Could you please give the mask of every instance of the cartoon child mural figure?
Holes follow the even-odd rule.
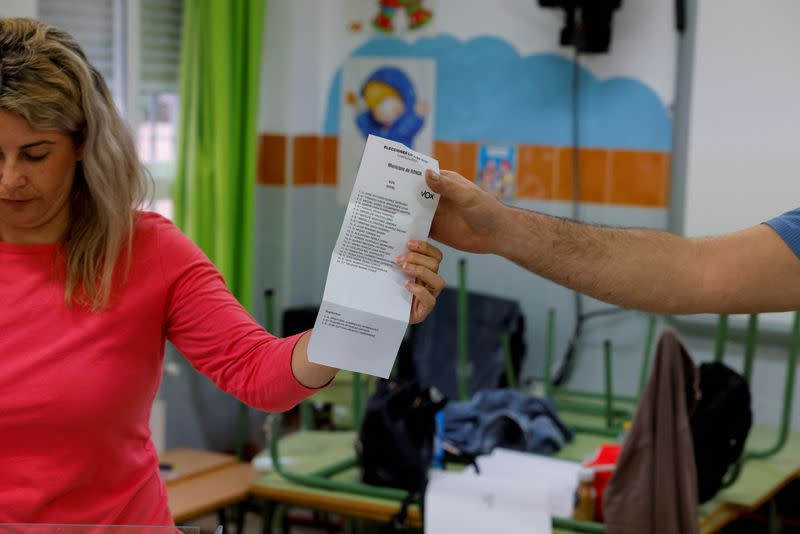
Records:
[[[407,74],[397,67],[380,67],[370,75],[361,87],[360,95],[363,102],[363,108],[357,96],[352,92],[348,93],[347,98],[348,103],[355,108],[357,113],[355,121],[357,127],[365,137],[371,134],[387,138],[402,143],[411,148],[415,137],[423,127],[428,110],[427,102],[417,100],[413,84]]]
[[[405,9],[408,19],[408,29],[414,30],[424,26],[432,20],[433,16],[432,11],[425,9],[422,5],[424,0],[379,0],[379,7],[380,11],[373,21],[373,26],[378,30],[383,32],[390,33],[394,31],[394,26],[393,21],[398,10]]]

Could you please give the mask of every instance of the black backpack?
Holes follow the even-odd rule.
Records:
[[[701,397],[691,418],[694,452],[698,482],[698,496],[701,504],[709,500],[722,488],[723,478],[728,470],[741,456],[752,423],[751,398],[748,384],[742,376],[720,362],[702,363],[699,368]]]
[[[428,471],[433,461],[435,429],[435,414],[445,406],[447,400],[434,388],[423,389],[415,382],[399,382],[391,380],[380,380],[374,393],[368,401],[356,445],[361,469],[361,478],[364,483],[379,486],[398,488],[408,492],[400,511],[393,519],[394,527],[399,528],[405,523],[407,508],[416,495],[424,495]]]

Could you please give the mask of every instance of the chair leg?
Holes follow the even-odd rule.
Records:
[[[285,506],[282,511],[282,515],[283,519],[281,525],[281,534],[290,534],[291,526],[291,522],[289,518],[289,507]]]
[[[247,507],[245,503],[238,503],[236,511],[236,534],[244,534],[245,530],[244,530],[246,518],[247,511]]]
[[[223,526],[223,532],[227,532],[227,523],[226,510],[223,508],[218,510],[218,524]]]
[[[779,534],[782,530],[782,523],[778,515],[777,510],[777,506],[774,498],[769,501],[768,507],[768,523],[767,527],[769,534]]]
[[[275,513],[275,503],[264,500],[262,506],[262,534],[271,534],[272,530],[272,525]]]
[[[275,513],[274,514],[277,519],[278,523],[277,531],[283,533],[288,531],[289,526],[288,515],[288,506],[284,504],[278,504],[275,509]],[[269,525],[272,527],[275,525]]]

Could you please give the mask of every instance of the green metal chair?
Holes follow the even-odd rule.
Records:
[[[648,322],[637,394],[632,396],[615,395],[613,384],[613,346],[610,340],[604,342],[604,387],[601,393],[583,391],[557,387],[552,384],[552,367],[555,332],[555,310],[549,310],[548,317],[545,356],[545,393],[556,398],[559,409],[598,418],[602,424],[571,424],[576,432],[615,439],[618,435],[620,419],[631,417],[648,376],[656,328],[656,318],[651,316]],[[300,485],[363,496],[393,500],[400,504],[406,496],[406,491],[389,488],[376,487],[353,481],[335,480],[331,478],[357,466],[355,454],[310,473],[295,473],[282,462],[279,439],[271,439],[270,452],[275,471],[288,481]],[[783,448],[788,438],[798,350],[800,350],[800,311],[795,316],[791,337],[784,390],[784,403],[777,440],[772,447],[761,450],[748,450],[730,474],[728,483],[732,485],[746,461],[773,456]],[[457,368],[460,398],[465,399],[468,395],[469,367],[467,345],[467,317],[466,264],[462,259],[459,264],[458,349],[458,363]],[[600,523],[553,518],[553,528],[580,533],[602,533],[606,530]],[[748,328],[743,375],[750,381],[754,365],[754,350],[757,338],[757,316],[751,316]],[[718,324],[715,357],[719,362],[723,357],[728,328],[728,316],[721,316]],[[273,436],[278,436],[280,417],[274,417],[272,423]],[[519,382],[512,372],[508,377],[509,383],[515,385]],[[506,361],[507,371],[512,369],[509,356]],[[354,387],[354,400],[358,388]],[[578,399],[584,402],[575,402],[571,399]]]
[[[396,501],[399,509],[401,503],[407,496],[407,491],[373,486],[353,481],[334,480],[333,477],[357,466],[357,458],[354,454],[316,471],[308,474],[294,472],[282,462],[280,439],[276,439],[280,430],[280,415],[275,415],[272,420],[272,437],[270,444],[270,453],[274,470],[284,478],[293,483],[310,487]],[[466,285],[466,263],[462,259],[459,263],[458,335],[458,362],[457,367],[459,390],[459,396],[465,400],[468,396],[468,388],[470,367],[468,359],[467,332],[468,303]],[[574,532],[593,533],[605,532],[602,526],[592,522],[576,521],[567,519],[553,518],[553,528],[567,529]],[[514,369],[511,364],[510,351],[506,351],[506,370]],[[508,383],[517,384],[516,376],[507,376]],[[265,517],[269,518],[273,515],[271,510],[265,510]],[[504,346],[508,348],[508,339],[504,339]]]
[[[302,447],[304,442],[314,442],[331,432],[339,433],[342,439],[349,440],[355,443],[356,431],[360,426],[365,406],[365,400],[373,384],[372,377],[364,377],[359,373],[340,371],[332,384],[312,398],[304,401],[299,405],[300,417],[300,430],[286,437]],[[313,423],[312,404],[316,399],[342,406],[349,406],[349,416],[339,421],[334,430],[316,430]],[[281,474],[283,469],[278,447],[279,441],[284,440],[280,437],[282,414],[269,414],[267,424],[269,425],[271,438],[269,442],[274,469]],[[351,454],[313,474],[325,478],[357,465],[355,454]],[[265,324],[268,331],[274,331],[275,317],[274,290],[268,289],[264,291]],[[263,513],[265,519],[264,531],[269,533],[272,523],[272,519],[278,511],[282,521],[285,521],[285,509],[277,510],[264,506]]]
[[[575,431],[601,435],[608,431],[610,437],[616,435],[614,420],[616,402],[635,402],[635,398],[618,396],[614,394],[612,381],[611,348],[610,340],[605,342],[604,377],[604,391],[600,393],[560,389],[553,386],[550,381],[550,370],[554,332],[554,310],[549,313],[546,358],[546,369],[545,390],[557,397],[561,392],[571,396],[603,401],[602,408],[595,405],[579,406],[577,411],[597,416],[605,420],[605,426],[596,427],[571,424]],[[758,449],[746,449],[739,461],[730,470],[723,484],[723,488],[729,488],[737,481],[746,463],[759,460],[765,460],[776,455],[786,446],[790,433],[792,401],[794,396],[798,353],[800,349],[800,311],[794,314],[788,349],[783,395],[783,402],[777,435],[773,445]],[[758,314],[751,314],[748,319],[745,341],[742,375],[750,383],[755,367],[755,351],[758,340]],[[718,319],[714,352],[714,360],[720,362],[724,359],[729,332],[729,316],[721,315]],[[654,334],[654,318],[650,318],[638,390],[640,394],[646,383]],[[566,412],[574,407],[567,404]],[[559,409],[565,409],[559,402]],[[774,505],[769,509],[774,513]]]
[[[605,424],[595,425],[583,423],[575,423],[571,425],[576,431],[614,438],[619,435],[622,422],[631,420],[640,394],[646,383],[649,372],[657,321],[655,316],[649,316],[644,346],[638,389],[636,395],[619,395],[614,393],[613,378],[613,345],[610,339],[605,340],[603,346],[603,375],[604,379],[602,392],[587,391],[556,386],[553,382],[552,375],[556,317],[555,309],[550,309],[548,313],[545,346],[545,364],[544,391],[546,395],[553,397],[560,411],[598,417]]]
[[[783,396],[783,403],[777,437],[773,445],[762,449],[746,449],[739,461],[731,468],[724,483],[724,487],[730,487],[738,478],[745,463],[753,460],[770,458],[780,452],[786,444],[790,434],[792,401],[794,396],[798,351],[800,347],[800,312],[796,312],[794,316],[788,353]],[[754,367],[755,351],[758,341],[758,326],[759,318],[758,314],[751,314],[748,319],[742,374],[746,381],[751,382]],[[727,315],[723,315],[719,318],[715,348],[715,361],[722,362],[724,358],[729,324],[729,319]]]

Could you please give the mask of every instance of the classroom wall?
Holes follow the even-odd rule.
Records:
[[[379,37],[367,27],[374,10],[373,0],[330,2],[320,0],[270,0],[265,23],[259,128],[261,149],[256,219],[256,302],[261,302],[261,288],[277,287],[280,307],[319,304],[331,250],[344,212],[336,200],[336,177],[331,175],[334,134],[324,131],[331,84],[343,60],[359,48]],[[668,111],[675,111],[668,201],[665,207],[635,206],[598,202],[583,202],[579,215],[586,220],[612,224],[670,229],[681,233],[684,222],[685,180],[693,79],[694,36],[691,30],[678,41],[672,31],[671,3],[654,0],[629,1],[616,15],[612,54],[580,60],[595,78],[634,77],[653,92]],[[560,24],[554,11],[541,10],[530,0],[505,0],[491,3],[467,0],[440,0],[431,4],[441,24],[416,35],[399,35],[408,44],[444,35],[463,42],[481,36],[505,41],[523,57],[547,51],[568,58],[568,52],[554,45]],[[556,354],[562,354],[572,325],[572,293],[527,273],[501,259],[448,252],[441,271],[451,284],[455,283],[457,258],[467,256],[471,288],[520,299],[528,318],[529,376],[541,376],[545,308],[552,306],[558,311]],[[602,377],[602,341],[608,336],[615,341],[615,383],[622,394],[633,392],[637,383],[646,318],[640,314],[629,313],[595,320],[587,327],[571,383],[579,388],[600,389]],[[753,404],[757,422],[776,423],[781,402],[786,352],[785,347],[765,344],[758,350],[759,361],[753,379]],[[569,217],[571,206],[562,199],[517,199],[518,206]],[[0,0],[0,17],[37,16],[37,0]],[[170,418],[171,444],[195,442],[209,445],[198,429],[173,424],[186,418]],[[699,361],[711,359],[713,340],[706,336],[688,334],[685,341]],[[295,170],[296,147],[305,145],[318,154],[311,169]],[[740,370],[742,344],[729,343],[729,364]],[[164,380],[180,383],[175,398],[198,397],[169,372]],[[793,427],[800,428],[800,394],[793,400]],[[348,32],[349,25],[359,21],[366,27],[361,33]],[[220,399],[207,400],[206,418]],[[689,0],[690,24],[697,0]],[[263,320],[263,309],[258,305],[253,313]],[[602,306],[587,300],[587,310]],[[677,54],[677,92],[674,87]],[[561,150],[551,144],[551,154]],[[738,11],[727,10],[727,17]]]
[[[800,153],[796,150],[797,125],[800,120],[800,108],[794,104],[800,71],[795,52],[800,45],[800,37],[790,21],[800,19],[800,3],[790,0],[773,0],[768,6],[743,0],[708,0],[698,4],[694,55],[695,71],[692,84],[692,109],[688,141],[687,187],[683,212],[686,235],[709,235],[741,229],[745,225],[753,225],[797,207],[800,187],[797,175],[800,165]]]
[[[3,0],[0,4],[0,17],[5,18],[21,17],[34,18],[38,15],[38,0]]]
[[[783,153],[773,158],[775,143],[786,141],[768,133],[792,116],[784,108],[788,100],[771,91],[775,81],[796,74],[778,59],[783,53],[779,41],[796,37],[786,32],[783,21],[791,19],[797,8],[795,2],[777,2],[770,10],[740,2],[686,0],[688,29],[679,41],[669,218],[669,231],[686,235],[708,234],[729,231],[759,222],[795,203],[797,182],[790,173],[795,166],[783,160],[793,157],[794,151],[782,145]],[[755,420],[767,424],[778,424],[783,401],[790,314],[762,314],[759,325],[761,333],[751,387]],[[703,315],[681,318],[678,323],[688,348],[697,362],[713,359],[713,328],[717,317]],[[734,341],[728,344],[725,362],[735,369],[742,370],[743,343]],[[732,336],[741,338],[746,326],[747,316],[734,316],[730,318]],[[733,59],[758,63],[758,74],[748,67],[748,77],[742,79]],[[796,392],[792,402],[792,428],[800,428],[800,392]],[[734,26],[740,32],[747,27],[747,34],[730,34]],[[783,166],[775,173],[775,161],[781,161]],[[767,97],[754,95],[765,90],[771,94]],[[754,169],[758,169],[758,180],[752,180]],[[751,136],[749,143],[740,143],[745,136]],[[740,219],[729,215],[740,210]],[[752,128],[754,121],[766,128]],[[781,33],[779,40],[773,37],[776,31]]]
[[[350,57],[423,57],[437,60],[436,99],[433,153],[443,166],[473,177],[477,170],[476,148],[487,142],[511,142],[518,148],[518,190],[514,205],[562,216],[571,216],[570,95],[572,52],[557,45],[563,15],[526,0],[495,2],[440,0],[426,3],[435,13],[434,23],[422,30],[385,36],[371,29],[370,21],[377,11],[376,1],[273,0],[268,5],[263,54],[257,230],[257,292],[266,287],[277,288],[280,308],[320,303],[330,255],[345,208],[336,201],[338,136],[340,89],[342,64]],[[606,224],[666,228],[669,191],[669,166],[672,134],[670,112],[674,91],[676,43],[670,4],[654,0],[626,4],[614,17],[614,38],[611,55],[580,57],[581,96],[580,163],[582,182],[579,219]],[[526,375],[542,376],[545,317],[549,306],[558,312],[556,353],[562,355],[573,323],[573,294],[536,277],[499,258],[446,250],[441,274],[454,286],[458,258],[467,257],[470,289],[518,299],[526,315],[529,352]],[[588,325],[572,383],[597,388],[602,339],[609,335],[617,342],[619,369],[631,369],[640,358],[646,318],[630,312]],[[619,379],[620,390],[628,393],[633,380]],[[496,95],[480,88],[489,80],[492,91],[514,93]],[[587,310],[603,306],[587,299]]]
[[[795,51],[800,43],[800,38],[790,21],[800,17],[800,3],[790,0],[774,0],[766,10],[763,5],[742,0],[708,0],[697,5],[697,25],[693,53],[694,73],[691,90],[693,104],[687,131],[687,160],[685,178],[686,187],[678,215],[684,235],[700,236],[731,232],[755,225],[797,207],[800,196],[800,183],[797,179],[800,163],[795,134],[800,117],[800,108],[792,104],[796,98],[795,88],[800,82],[800,66],[795,60]],[[772,314],[762,317],[763,326],[772,330],[786,330],[791,326],[792,314]],[[739,38],[743,28],[747,28],[747,38]]]

